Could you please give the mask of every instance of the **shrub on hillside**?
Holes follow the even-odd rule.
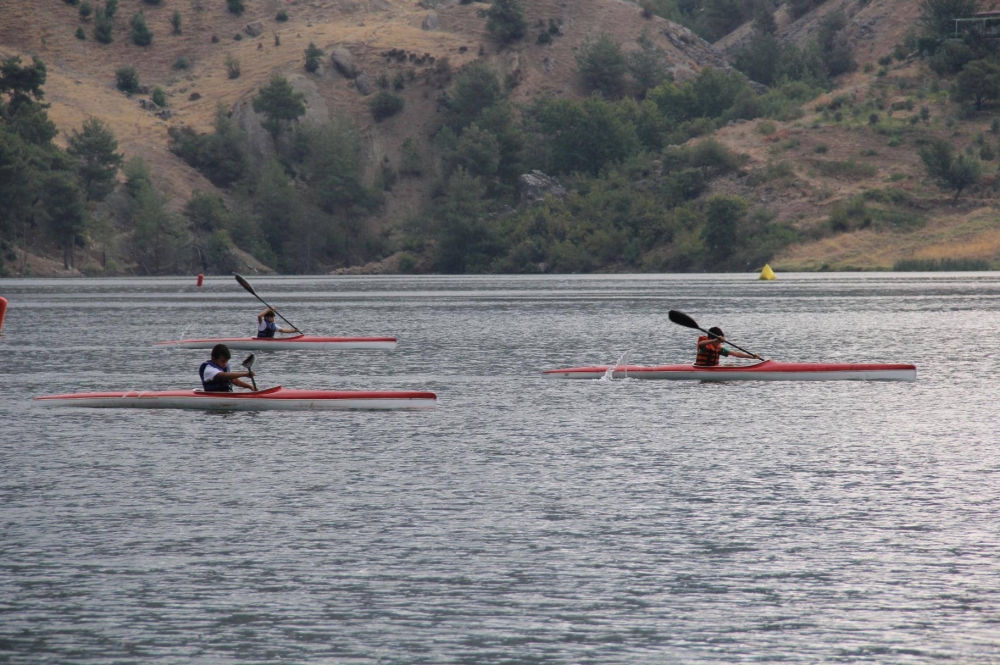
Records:
[[[275,16],[275,20],[279,22],[288,22],[289,18],[287,11],[283,10],[279,10]]]
[[[403,98],[385,90],[382,90],[373,97],[369,104],[374,120],[378,122],[393,116],[400,112],[404,107],[405,103]]]
[[[964,154],[955,155],[953,146],[946,141],[938,139],[921,149],[919,153],[928,175],[933,179],[944,189],[956,191],[954,199],[956,202],[963,190],[978,183],[982,175],[982,164],[979,160]]]
[[[107,15],[106,10],[99,8],[95,12],[94,27],[94,38],[98,41],[105,44],[110,44],[113,40],[112,32],[113,30],[113,19]]]
[[[178,35],[182,34],[182,16],[179,11],[175,10],[171,17],[172,35]]]
[[[77,39],[82,40],[86,40],[86,34],[82,27],[83,26],[78,26],[75,35]]]
[[[93,12],[93,7],[88,0],[85,0],[80,4],[79,13],[81,20],[86,21],[89,19]]]
[[[233,79],[238,78],[241,73],[241,64],[239,60],[231,54],[226,56],[225,64],[228,78]]]
[[[242,0],[226,0],[227,4],[227,8],[229,12],[238,15],[242,14],[245,10],[245,6]]]
[[[310,42],[308,46],[305,50],[305,68],[307,72],[313,73],[317,71],[320,64],[320,59],[324,55],[324,51],[316,46],[313,42]]]
[[[190,60],[185,56],[179,56],[173,63],[172,67],[177,70],[185,70],[190,69],[192,65]]]
[[[147,46],[151,44],[153,40],[153,34],[149,28],[145,19],[143,12],[139,11],[134,14],[130,22],[131,28],[131,36],[133,43],[139,46]]]
[[[588,91],[597,92],[608,99],[616,99],[622,96],[625,91],[625,76],[628,71],[628,63],[619,43],[609,33],[602,33],[584,43],[576,57],[577,65],[582,82]]]
[[[126,93],[132,94],[138,91],[139,87],[139,74],[134,66],[128,65],[117,68],[115,73],[116,81],[116,87],[120,90]]]
[[[152,92],[151,97],[153,103],[160,107],[167,107],[167,99],[165,91],[161,87],[157,86]]]
[[[493,0],[490,7],[485,13],[487,17],[486,27],[489,32],[495,35],[504,43],[509,43],[520,39],[526,34],[527,24],[524,18],[524,11],[520,0]]]

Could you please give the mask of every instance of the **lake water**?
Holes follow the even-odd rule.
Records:
[[[1000,662],[1000,383],[996,379],[1000,309],[1000,274],[784,274],[769,284],[750,275],[507,277],[250,278],[258,292],[301,328],[313,334],[396,335],[397,351],[258,353],[258,384],[305,388],[434,390],[440,402],[433,412],[220,413],[39,408],[31,396],[75,391],[195,387],[204,352],[150,349],[158,339],[252,334],[260,305],[229,278],[211,278],[198,290],[192,278],[96,280],[0,280],[0,294],[10,300],[0,360],[0,662],[104,663],[295,662],[391,663]],[[668,323],[669,308],[683,310],[748,349],[782,361],[914,362],[916,383],[699,383],[545,380],[545,368],[612,363],[627,349],[635,365],[692,361],[697,333]]]

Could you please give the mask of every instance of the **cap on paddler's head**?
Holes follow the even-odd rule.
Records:
[[[724,337],[724,333],[721,328],[717,327],[711,327],[708,332],[713,335],[717,337]]]
[[[213,347],[211,355],[212,359],[222,358],[228,361],[231,357],[231,354],[228,348],[225,344],[219,343],[221,344],[217,344]]]

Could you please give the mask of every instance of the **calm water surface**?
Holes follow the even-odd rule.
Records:
[[[38,408],[29,397],[60,392],[194,387],[204,352],[150,349],[158,339],[251,334],[260,305],[228,278],[209,279],[200,291],[192,278],[145,280],[0,280],[0,294],[11,300],[0,353],[0,663],[348,662],[353,663],[1000,662],[1000,382],[997,376],[1000,275],[782,275],[776,283],[759,283],[751,275],[521,278],[253,278],[256,289],[303,329],[314,334],[397,335],[396,352],[258,353],[259,382],[300,388],[429,389],[440,395],[437,411],[406,413],[213,413]],[[667,322],[668,308],[682,309],[749,349],[780,360],[915,362],[917,383],[694,383],[544,380],[542,368],[611,363],[628,349],[637,365],[692,360],[696,334]]]

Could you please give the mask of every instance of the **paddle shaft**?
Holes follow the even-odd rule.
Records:
[[[669,319],[676,324],[699,330],[707,335],[711,338],[719,338],[718,336],[700,327],[694,319],[682,312],[674,310],[670,310],[669,315]],[[727,340],[723,342],[749,355],[759,359],[760,357]]]
[[[235,278],[240,285],[252,295],[264,304],[286,323],[293,328],[301,333],[302,331],[289,321],[276,309],[259,296],[246,279],[239,275],[234,273]]]

